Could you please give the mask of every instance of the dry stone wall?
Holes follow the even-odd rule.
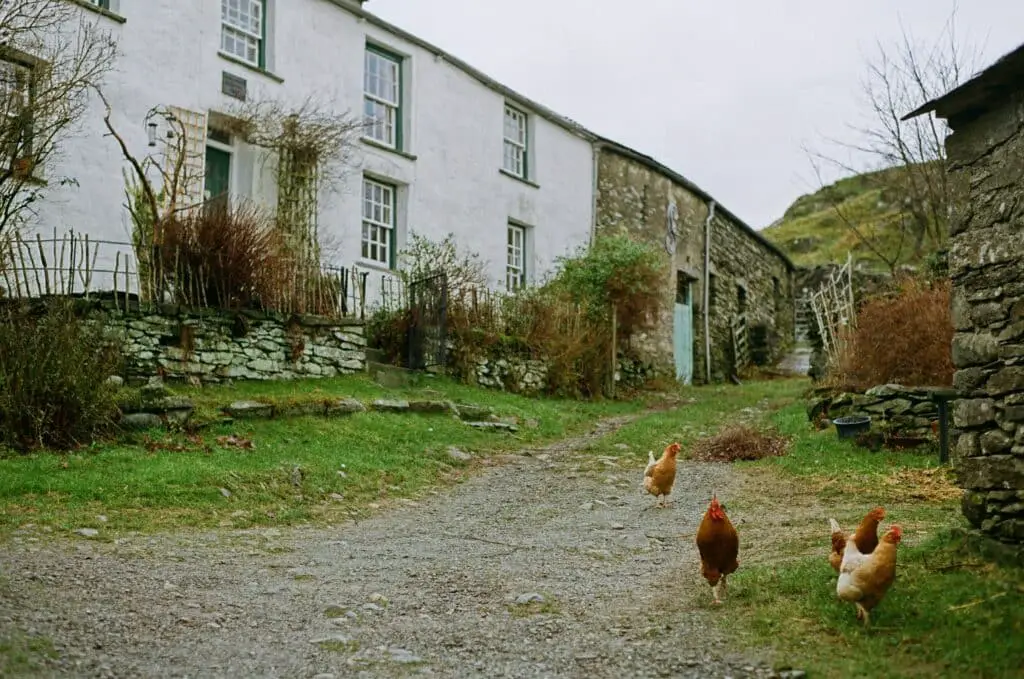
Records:
[[[333,376],[366,371],[366,342],[363,322],[352,319],[335,319],[298,315],[287,316],[253,311],[229,312],[210,310],[190,310],[172,305],[144,309],[134,305],[127,310],[101,300],[77,300],[78,314],[88,322],[101,324],[121,347],[123,358],[122,378],[132,384],[143,384],[155,377],[176,381],[220,382],[230,380],[276,380]]]
[[[985,532],[1004,541],[1024,543],[1024,95],[1018,94],[1004,105],[962,126],[951,120],[956,131],[946,142],[958,199],[951,231],[949,263],[953,284],[952,319],[956,332],[953,342],[954,385],[961,397],[953,406],[954,423],[959,431],[955,460],[960,484],[965,488],[964,513],[971,522]]]
[[[843,393],[833,396],[828,395],[813,399],[808,405],[808,416],[813,421],[819,416],[825,416],[833,420],[840,417],[866,414],[872,418],[872,428],[895,435],[929,440],[934,438],[938,424],[938,403],[932,396],[937,392],[946,392],[944,388],[908,387],[897,384],[875,386],[863,393]]]
[[[229,380],[269,380],[334,376],[365,371],[365,344],[364,329],[361,322],[305,316],[288,317],[259,313],[202,313],[165,309],[158,313],[130,314],[108,313],[106,322],[109,328],[122,338],[127,378],[141,379],[161,374],[171,378],[195,378],[205,382]]]

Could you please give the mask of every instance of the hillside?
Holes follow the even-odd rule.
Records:
[[[813,266],[830,262],[844,262],[850,251],[855,261],[870,269],[886,269],[885,264],[857,236],[844,220],[848,220],[878,247],[888,254],[900,252],[900,264],[920,264],[913,260],[909,243],[900,250],[900,234],[898,226],[903,215],[893,190],[887,188],[895,182],[895,171],[891,169],[857,175],[842,179],[814,193],[799,197],[786,211],[783,217],[760,233],[779,247],[799,266]],[[922,259],[931,253],[926,250],[922,255]]]

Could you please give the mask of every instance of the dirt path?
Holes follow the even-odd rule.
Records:
[[[498,460],[457,488],[384,512],[368,520],[327,529],[255,530],[121,538],[112,544],[85,540],[37,542],[21,537],[0,554],[0,637],[17,633],[48,636],[55,642],[57,658],[43,676],[118,677],[394,677],[428,675],[450,677],[747,677],[772,675],[755,657],[732,657],[733,646],[712,629],[716,619],[729,613],[711,609],[709,589],[701,579],[692,536],[713,487],[720,492],[734,483],[723,466],[681,465],[672,510],[644,510],[652,501],[638,489],[646,449],[620,461],[578,452],[587,444],[626,422],[622,418],[602,422],[592,434]]]

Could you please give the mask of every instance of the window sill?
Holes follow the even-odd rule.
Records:
[[[267,70],[251,64],[239,58],[222,51],[218,51],[218,56],[223,59],[233,64],[240,66],[265,77],[275,82],[280,83],[284,82],[283,78]]]
[[[396,276],[398,275],[398,271],[386,265],[374,260],[365,259],[360,257],[356,261],[355,263],[358,267]]]
[[[540,185],[530,180],[523,177],[517,175],[504,169],[505,168],[500,168],[499,173],[517,181],[538,189],[540,188]]]
[[[126,23],[126,18],[110,10],[102,8],[86,0],[71,0],[72,3],[90,11],[122,24]]]
[[[369,137],[360,137],[360,141],[367,146],[387,152],[398,155],[406,159],[413,161],[417,160],[417,156],[389,146]]]

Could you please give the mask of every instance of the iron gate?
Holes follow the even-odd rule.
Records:
[[[425,276],[410,283],[408,293],[410,320],[407,338],[407,355],[408,367],[415,370],[421,370],[434,366],[445,366],[447,355],[447,318],[448,296],[447,274],[442,271]]]

